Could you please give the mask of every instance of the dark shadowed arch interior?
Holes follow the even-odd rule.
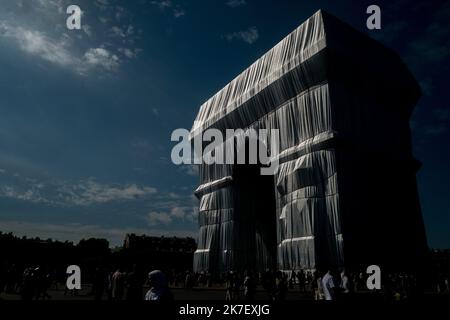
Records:
[[[239,212],[237,227],[240,231],[239,236],[235,238],[237,251],[236,258],[240,267],[247,270],[263,271],[267,269],[272,269],[276,267],[276,212],[274,180],[274,175],[261,175],[262,163],[252,164],[249,163],[249,143],[251,140],[247,138],[245,141],[245,164],[237,164],[234,166],[233,181],[235,188],[235,199],[236,211]]]

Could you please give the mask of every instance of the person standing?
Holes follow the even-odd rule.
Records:
[[[305,274],[303,270],[299,270],[301,271],[297,272],[297,276],[299,285],[299,289],[301,292],[305,292],[306,291],[305,282]]]
[[[232,271],[231,271],[227,273],[226,278],[226,300],[229,301],[233,300],[233,296],[234,280],[234,275]]]
[[[315,270],[314,277],[312,284],[314,291],[314,299],[317,300],[323,300],[324,298],[322,280],[322,278],[317,270],[316,272]]]
[[[154,270],[149,273],[148,277],[150,288],[145,296],[145,301],[170,301],[174,299],[168,287],[167,279],[165,275],[162,271],[158,270]]]
[[[350,283],[349,278],[346,273],[344,269],[341,273],[341,281],[340,285],[341,291],[342,293],[346,294],[350,293]]]
[[[102,299],[105,288],[107,285],[107,276],[104,271],[102,267],[97,267],[95,270],[93,283],[92,288],[92,293],[94,297],[95,298],[93,299],[97,301]]]
[[[126,288],[127,286],[126,295],[126,300],[137,301],[142,300],[143,295],[142,288],[142,283],[141,278],[136,265],[134,265],[133,268],[132,272],[128,273],[126,279]]]
[[[251,272],[248,272],[246,276],[243,284],[244,288],[244,296],[245,300],[252,301],[254,298],[256,291],[256,284],[254,279],[252,276]]]
[[[285,300],[286,298],[287,293],[288,289],[287,282],[287,278],[285,274],[284,274],[280,271],[278,271],[276,275],[276,292],[275,299],[278,300]]]
[[[122,273],[120,268],[116,270],[116,271],[112,276],[112,298],[114,301],[118,301],[122,300],[123,295],[124,291],[124,274]]]
[[[335,285],[332,274],[331,275],[331,270],[328,270],[326,274],[323,276],[322,281],[323,290],[325,298],[325,300],[331,301],[336,299],[335,290]]]

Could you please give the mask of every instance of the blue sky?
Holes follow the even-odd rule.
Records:
[[[38,0],[34,1],[2,0],[0,9],[0,230],[35,236],[74,240],[92,236],[108,238],[113,244],[120,244],[126,232],[174,235],[197,235],[197,202],[192,193],[197,183],[196,171],[190,167],[177,167],[170,162],[170,133],[177,128],[190,128],[201,104],[321,7],[399,52],[420,83],[424,92],[412,119],[415,155],[424,164],[418,176],[423,211],[430,246],[450,248],[448,199],[450,194],[449,150],[450,116],[448,85],[450,47],[449,2],[405,1],[376,2],[382,8],[382,30],[365,30],[367,1],[281,1],[231,0],[211,1],[141,0],[131,1],[109,0]],[[65,25],[67,16],[65,10],[69,4],[78,4],[83,11],[82,30],[68,30]]]

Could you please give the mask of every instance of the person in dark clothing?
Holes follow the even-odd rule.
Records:
[[[92,291],[95,300],[101,300],[105,291],[108,282],[107,275],[103,268],[99,267],[97,267],[95,271],[93,284]]]
[[[256,291],[256,285],[255,280],[251,273],[252,272],[247,272],[246,276],[244,280],[243,287],[244,285],[244,299],[247,300],[252,301],[254,298]]]
[[[287,280],[286,276],[280,271],[278,271],[276,275],[276,294],[275,299],[278,300],[284,300],[286,299],[287,291],[288,291]]]
[[[34,292],[33,277],[33,269],[30,267],[24,269],[23,276],[21,292],[21,299],[27,301],[28,301],[32,300]]]
[[[126,280],[126,300],[133,301],[137,301],[142,300],[143,296],[142,295],[142,286],[143,286],[142,282],[143,282],[137,270],[137,266],[135,264],[133,267],[133,271],[132,271],[127,275]]]

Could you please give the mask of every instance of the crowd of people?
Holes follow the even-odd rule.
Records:
[[[97,267],[90,277],[90,289],[88,294],[95,300],[107,299],[112,301],[129,300],[169,300],[173,299],[170,288],[182,288],[186,290],[215,288],[224,291],[224,299],[229,301],[242,300],[254,300],[258,290],[260,293],[257,299],[285,300],[289,292],[301,293],[306,298],[318,300],[336,300],[345,299],[356,293],[368,292],[366,283],[367,274],[360,272],[354,272],[348,273],[343,271],[339,274],[329,270],[315,271],[293,270],[289,272],[274,271],[258,272],[236,272],[230,271],[214,277],[210,273],[204,272],[194,273],[190,271],[182,272],[171,270],[164,273],[159,270],[154,270],[148,273],[144,272],[135,265],[128,269]],[[39,266],[28,266],[22,270],[13,264],[0,278],[0,292],[19,294],[23,300],[43,300],[52,298],[48,291],[58,290],[58,285],[63,285],[65,295],[78,295],[78,290],[68,290],[64,283],[66,277]],[[402,273],[390,273],[384,275],[382,291],[387,298],[397,300],[411,297],[417,285],[417,280],[412,274]],[[436,293],[450,293],[448,274],[440,274],[432,290]]]
[[[22,275],[20,275],[19,270],[14,266],[12,266],[7,275],[4,288],[5,292],[10,293],[20,293],[23,300],[29,300],[50,299],[51,297],[48,293],[48,291],[54,281],[53,275],[41,267],[28,267],[24,269]]]
[[[205,272],[195,273],[179,273],[174,276],[171,285],[176,286],[183,282],[181,280],[185,274],[184,288],[201,287],[220,287],[225,289],[225,300],[254,300],[258,288],[265,292],[266,299],[275,300],[285,300],[289,292],[295,291],[315,300],[332,300],[347,299],[355,293],[362,293],[375,292],[367,289],[367,274],[363,272],[347,272],[343,270],[339,273],[331,270],[315,271],[293,270],[289,272],[269,271],[259,273],[245,272],[241,273],[232,271],[224,273],[213,279],[210,274]],[[396,300],[411,298],[418,288],[417,278],[413,274],[405,273],[388,273],[382,277],[382,288],[374,293],[383,293],[387,299]],[[434,293],[450,293],[448,274],[440,274],[438,278],[428,290]]]
[[[138,269],[135,264],[130,272],[126,272],[121,268],[116,269],[115,271],[109,272],[100,267],[96,269],[93,281],[91,293],[95,300],[102,300],[105,296],[109,300],[116,301],[125,300],[129,301],[150,300],[159,300],[163,301],[174,300],[170,291],[167,277],[161,270],[154,270],[150,272],[145,276]],[[143,296],[144,287],[148,287],[148,291]]]
[[[154,270],[143,276],[137,270],[135,265],[130,272],[124,272],[122,268],[118,268],[114,271],[110,272],[101,267],[96,268],[92,278],[92,283],[89,295],[95,300],[107,299],[112,301],[129,300],[139,301],[140,300],[173,300],[166,276],[161,270]],[[38,266],[26,267],[22,271],[13,264],[4,275],[0,279],[0,294],[4,292],[8,294],[19,294],[22,300],[48,300],[53,298],[49,293],[50,290],[59,290],[62,283],[64,290],[64,295],[68,295],[75,296],[79,294],[77,289],[69,290],[65,284],[63,279],[54,272],[51,272],[42,267]],[[144,293],[144,288],[148,289]]]

